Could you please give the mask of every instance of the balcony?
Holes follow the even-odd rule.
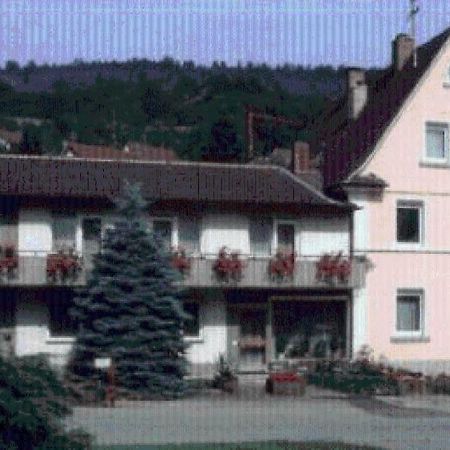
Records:
[[[239,276],[219,276],[214,269],[216,262],[216,256],[193,257],[189,258],[190,268],[184,272],[182,284],[187,287],[215,287],[230,288],[234,287],[245,288],[276,288],[291,289],[300,288],[347,289],[362,288],[365,284],[365,278],[368,266],[367,262],[360,259],[348,260],[348,270],[346,276],[333,275],[333,274],[322,276],[324,274],[318,270],[319,257],[304,257],[296,258],[292,268],[292,273],[286,276],[271,273],[270,266],[271,258],[257,257],[251,257],[241,258],[242,264],[242,269]]]
[[[367,262],[355,259],[348,262],[350,266],[347,277],[331,276],[320,277],[318,273],[318,265],[319,257],[301,257],[296,259],[292,272],[289,276],[281,276],[275,275],[269,271],[270,258],[258,257],[242,257],[242,270],[239,277],[230,276],[224,277],[219,277],[214,269],[217,255],[204,255],[189,258],[190,269],[184,273],[181,284],[187,287],[258,288],[276,288],[291,289],[296,288],[349,289],[364,287],[367,268]],[[0,285],[17,286],[81,286],[86,283],[86,276],[92,266],[92,255],[78,260],[79,265],[67,259],[64,263],[54,259],[56,255],[48,255],[43,252],[30,252],[20,253],[16,258],[16,264],[1,264]]]

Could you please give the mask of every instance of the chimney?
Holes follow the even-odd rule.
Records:
[[[365,70],[358,68],[349,68],[347,71],[347,93],[348,113],[348,117],[353,120],[357,119],[366,104],[368,96],[368,88],[366,82]]]
[[[401,71],[405,66],[409,59],[413,56],[415,49],[415,40],[407,34],[398,34],[392,43],[392,64],[396,71]]]
[[[292,169],[293,173],[297,175],[303,172],[307,172],[311,170],[310,157],[310,147],[308,143],[300,141],[295,141],[294,145],[292,157]]]

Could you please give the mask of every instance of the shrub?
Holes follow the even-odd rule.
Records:
[[[88,448],[88,444],[81,441],[87,438],[79,433],[75,434],[65,432],[62,421],[71,412],[68,403],[67,392],[44,358],[40,356],[30,356],[21,358],[6,360],[0,358],[0,448],[11,450],[47,449],[72,450],[82,450]]]

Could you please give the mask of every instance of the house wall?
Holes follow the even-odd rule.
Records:
[[[448,231],[450,224],[448,213],[450,209],[450,160],[444,165],[429,164],[425,160],[425,122],[442,122],[450,125],[450,86],[448,82],[448,69],[450,65],[450,44],[448,42],[428,71],[378,144],[375,152],[361,171],[362,176],[373,173],[385,180],[389,185],[381,198],[373,198],[367,194],[363,202],[365,213],[355,213],[355,252],[369,255],[375,267],[368,275],[365,294],[366,314],[369,319],[365,330],[366,342],[374,348],[375,355],[382,356],[402,364],[426,368],[429,372],[447,365],[450,371],[450,352],[445,344],[450,341],[448,288],[450,271],[450,240]],[[425,332],[421,342],[414,341],[396,342],[392,339],[395,334],[396,290],[410,287],[424,289]],[[396,242],[396,204],[398,200],[408,200],[424,202],[424,239],[422,244],[400,244]],[[362,196],[350,194],[349,201]]]
[[[22,209],[19,211],[18,232],[18,250],[22,252],[34,252],[38,251],[43,252],[49,252],[52,248],[52,241],[51,218],[50,212],[43,209]]]
[[[194,367],[194,372],[211,372],[211,368],[217,363],[220,354],[226,355],[227,347],[226,305],[224,301],[208,301],[200,305],[200,335],[198,339],[196,338],[187,339],[188,346],[187,353],[187,359]]]
[[[45,300],[45,296],[37,294],[31,290],[23,290],[18,293],[16,307],[16,330],[15,349],[16,355],[20,356],[36,354],[40,353],[48,355],[51,363],[58,367],[62,367],[67,360],[67,357],[72,347],[73,338],[67,337],[50,337],[48,308]]]

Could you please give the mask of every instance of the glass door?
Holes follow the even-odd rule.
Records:
[[[291,254],[295,252],[295,228],[293,224],[278,224],[277,228],[277,232],[278,250],[284,253]]]
[[[101,242],[102,238],[101,233],[101,219],[96,217],[90,218],[84,218],[82,221],[82,253],[85,263],[86,269],[90,269],[92,266],[93,255],[99,253],[101,249]]]

